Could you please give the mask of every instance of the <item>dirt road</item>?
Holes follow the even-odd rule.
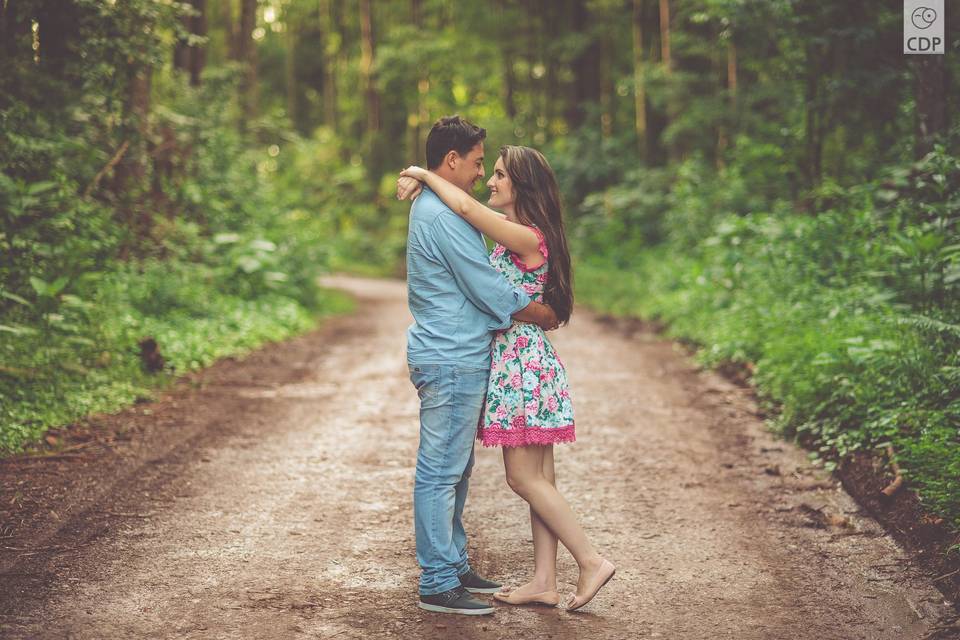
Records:
[[[83,459],[44,487],[63,486],[53,513],[22,506],[25,517],[6,522],[0,564],[0,635],[4,638],[432,638],[899,639],[920,639],[949,609],[927,579],[907,567],[901,551],[824,472],[810,467],[803,452],[767,434],[746,391],[709,372],[699,372],[670,342],[649,334],[628,335],[582,311],[552,338],[570,372],[579,441],[556,448],[558,482],[598,547],[618,564],[617,576],[583,612],[500,606],[492,617],[472,618],[426,613],[417,608],[411,497],[417,434],[417,401],[404,367],[404,329],[409,322],[402,283],[340,278],[330,281],[355,293],[361,301],[358,314],[286,343],[267,347],[240,362],[225,361],[155,402],[102,420],[133,434],[101,454]],[[479,449],[466,515],[474,568],[505,581],[522,580],[530,570],[531,546],[526,508],[504,483],[499,449]],[[0,465],[6,488],[44,472],[46,462]],[[576,575],[574,563],[561,548],[561,589],[572,588]]]

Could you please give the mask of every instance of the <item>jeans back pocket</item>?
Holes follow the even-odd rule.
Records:
[[[417,390],[418,396],[421,401],[435,399],[439,392],[439,367],[435,365],[409,365],[410,378],[412,383]]]

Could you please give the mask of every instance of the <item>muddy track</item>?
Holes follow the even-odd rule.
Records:
[[[823,471],[809,465],[803,451],[768,434],[747,391],[712,373],[699,371],[670,342],[648,333],[625,335],[582,310],[552,338],[570,372],[579,442],[556,448],[558,482],[601,552],[617,562],[617,576],[591,605],[574,615],[558,609],[498,607],[494,615],[476,618],[431,614],[417,609],[411,498],[417,435],[417,400],[405,372],[404,329],[409,322],[402,283],[338,277],[330,282],[353,292],[360,301],[358,313],[286,343],[267,346],[241,361],[224,361],[180,384],[157,401],[94,420],[99,431],[117,437],[57,461],[0,462],[0,638],[463,638],[872,639],[921,639],[953,610],[877,524]],[[526,508],[504,483],[499,449],[483,449],[478,455],[465,516],[474,568],[505,581],[522,580],[530,569],[531,547]],[[573,587],[575,564],[561,548],[561,589]]]

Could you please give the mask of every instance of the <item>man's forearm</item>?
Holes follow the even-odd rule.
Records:
[[[513,319],[524,322],[528,322],[536,324],[547,330],[555,329],[558,325],[558,320],[553,310],[549,306],[535,302],[531,302],[528,306],[512,315]]]

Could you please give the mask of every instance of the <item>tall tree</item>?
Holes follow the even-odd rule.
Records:
[[[514,61],[513,38],[507,38],[501,47],[503,70],[503,86],[502,93],[504,101],[504,110],[511,121],[517,116],[517,110],[515,98],[516,86],[516,78],[514,70]],[[498,24],[502,29],[506,29],[509,23],[508,11],[505,0],[496,0]]]
[[[191,86],[199,86],[201,82],[201,75],[206,63],[206,46],[195,39],[207,36],[207,0],[189,0],[190,11],[182,17],[181,26],[184,32],[184,37],[178,38],[174,52],[174,68],[188,72]]]
[[[236,40],[235,59],[242,64],[243,68],[240,85],[240,98],[242,115],[240,125],[242,130],[248,128],[252,120],[256,117],[258,110],[258,102],[257,67],[258,61],[257,48],[253,37],[256,21],[258,4],[257,0],[241,0],[241,10]]]
[[[822,88],[822,77],[826,69],[826,55],[823,51],[824,45],[820,43],[807,42],[805,48],[805,109],[804,130],[805,134],[804,171],[808,184],[815,184],[820,181],[822,173],[823,147],[825,133],[827,129],[826,122],[827,99]]]
[[[737,48],[732,33],[727,39],[727,90],[731,106],[736,106],[737,101],[738,79]]]
[[[425,65],[419,65],[417,71],[416,98],[407,119],[408,125],[408,152],[407,156],[421,166],[425,163],[425,140],[422,132],[427,123],[428,117],[426,105],[426,95],[429,90],[429,81]],[[411,0],[410,5],[411,22],[418,32],[423,29],[422,0]]]
[[[666,108],[666,127],[676,121],[679,111],[674,93],[676,89],[672,86],[673,74],[673,65],[671,43],[671,14],[669,0],[659,0],[660,55],[663,72],[668,81]],[[668,157],[672,160],[677,160],[679,155],[678,144],[674,142],[666,145]]]
[[[284,19],[285,50],[284,55],[284,81],[286,100],[286,113],[292,124],[297,122],[298,83],[296,58],[298,42],[298,24],[287,15]]]
[[[337,75],[334,71],[341,49],[340,35],[336,28],[330,0],[319,0],[319,21],[320,39],[322,47],[323,109],[323,123],[335,131],[338,126],[337,91]]]
[[[571,31],[578,36],[579,48],[572,62],[573,78],[568,104],[566,119],[571,128],[576,128],[584,123],[589,104],[599,102],[600,90],[600,74],[596,71],[599,59],[599,48],[593,28],[590,10],[585,0],[574,0],[571,15]]]
[[[363,83],[363,91],[365,96],[367,120],[366,125],[367,134],[375,134],[379,131],[381,122],[380,105],[380,98],[376,83],[374,71],[375,41],[373,14],[370,0],[360,0],[361,53],[360,64],[360,71]]]
[[[670,12],[669,0],[659,0],[661,55],[661,61],[665,72],[668,76],[672,71],[671,49]]]
[[[639,154],[642,159],[646,159],[647,127],[645,76],[645,69],[643,43],[643,0],[633,0],[632,7],[633,64],[634,96],[634,125]]]
[[[916,55],[914,60],[916,131],[915,153],[920,158],[932,149],[935,139],[947,131],[949,127],[948,97],[947,88],[948,74],[944,55]]]
[[[69,82],[77,76],[71,67],[75,59],[74,49],[77,45],[77,26],[81,18],[82,8],[75,3],[64,3],[53,0],[44,0],[36,4],[35,15],[39,44],[39,61],[46,74]]]

